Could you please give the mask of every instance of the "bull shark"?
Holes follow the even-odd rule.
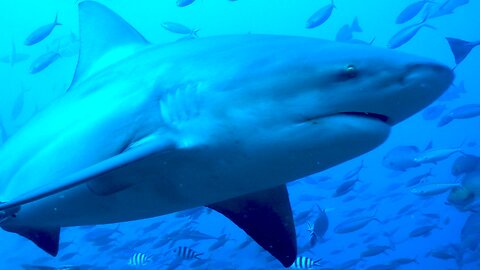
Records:
[[[60,227],[112,223],[153,217],[198,206],[207,206],[229,218],[286,267],[294,262],[297,251],[294,226],[286,183],[324,170],[374,149],[386,140],[392,127],[430,104],[448,88],[454,77],[450,69],[432,60],[370,46],[338,43],[313,38],[255,34],[210,37],[158,45],[150,44],[129,24],[107,7],[92,1],[83,1],[79,6],[80,53],[73,81],[67,93],[37,115],[5,142],[0,151],[0,225],[4,230],[22,235],[53,256],[58,254]]]

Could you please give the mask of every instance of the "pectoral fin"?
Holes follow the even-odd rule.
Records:
[[[286,267],[292,265],[296,258],[297,254],[296,236],[294,223],[286,185],[283,185],[278,187],[247,195],[210,205],[208,207],[217,211],[232,221],[249,235],[261,246],[281,262]]]
[[[51,255],[55,257],[58,253],[59,247],[60,227],[50,228],[40,228],[18,227],[14,227],[2,226],[3,229],[9,232],[13,232],[25,237],[33,242],[40,248]]]

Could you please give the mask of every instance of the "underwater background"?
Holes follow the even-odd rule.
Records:
[[[392,38],[401,31],[413,33],[411,39],[398,46],[397,50],[434,59],[455,69],[456,80],[450,90],[428,108],[393,128],[390,138],[381,146],[367,154],[318,174],[288,184],[296,226],[299,256],[311,258],[315,263],[314,269],[480,269],[480,207],[475,200],[480,193],[480,164],[475,156],[479,156],[480,114],[480,80],[479,76],[480,48],[475,48],[459,62],[454,56],[460,54],[445,37],[474,42],[480,41],[480,0],[435,0],[431,1],[401,0],[335,0],[331,15],[320,25],[312,27],[307,23],[317,11],[323,12],[332,3],[328,0],[206,0],[186,1],[164,0],[97,1],[109,7],[131,24],[151,42],[157,44],[173,42],[179,39],[231,34],[271,34],[305,36],[345,42],[362,42],[380,47],[392,47]],[[15,234],[0,231],[0,269],[284,269],[278,262],[231,222],[219,214],[206,208],[196,208],[151,219],[107,225],[62,228],[60,251],[57,257],[50,257],[29,241]],[[0,143],[23,125],[36,113],[64,94],[72,78],[78,54],[78,33],[77,2],[64,0],[14,1],[1,0],[0,8]],[[438,160],[412,166],[401,162],[410,156],[434,149],[450,153]],[[24,45],[27,37],[40,26],[53,23],[57,14],[59,23],[45,39],[31,46]],[[338,226],[357,216],[369,220],[365,226],[354,231],[342,233]],[[447,189],[421,195],[415,191],[436,184],[450,185]],[[413,19],[398,24],[400,15]]]

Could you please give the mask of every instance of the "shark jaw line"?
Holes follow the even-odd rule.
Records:
[[[341,115],[353,117],[366,118],[376,120],[384,123],[387,125],[391,126],[390,119],[388,116],[376,113],[368,112],[341,112],[337,113],[331,114],[311,117],[304,118],[304,122],[314,122],[319,119],[332,116]]]

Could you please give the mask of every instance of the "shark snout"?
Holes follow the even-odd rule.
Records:
[[[446,91],[452,83],[454,79],[454,75],[451,69],[446,66],[437,63],[425,62],[416,62],[404,65],[402,73],[398,77],[397,91],[389,92],[393,94],[387,97],[382,101],[381,112],[389,117],[391,125],[402,121],[426,107],[432,103]]]
[[[401,79],[403,83],[408,84],[413,84],[417,86],[426,90],[433,91],[434,93],[439,95],[449,87],[453,81],[454,75],[451,69],[441,64],[435,63],[414,63],[406,66],[404,75]]]

